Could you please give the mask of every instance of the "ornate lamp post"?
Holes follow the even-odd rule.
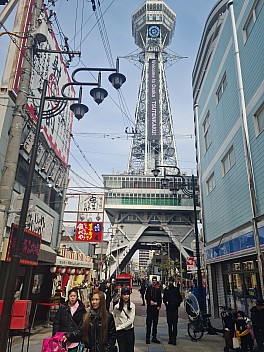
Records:
[[[161,180],[161,184],[163,188],[166,188],[171,181],[170,177],[173,178],[172,182],[172,186],[170,190],[174,196],[177,195],[178,191],[181,189],[185,195],[193,199],[194,224],[194,228],[196,247],[196,252],[197,260],[196,258],[198,285],[198,300],[200,307],[202,313],[204,310],[203,290],[202,281],[201,263],[200,252],[199,236],[197,220],[197,212],[196,189],[198,186],[196,181],[194,175],[192,175],[191,190],[188,189],[185,178],[180,174],[180,169],[176,166],[172,166],[156,165],[152,172],[156,178],[160,172],[160,168],[164,168],[164,176]],[[166,168],[173,168],[177,170],[176,175],[168,175],[166,172]]]
[[[62,96],[58,97],[52,96],[46,96],[48,81],[44,80],[43,85],[34,140],[30,159],[27,183],[25,189],[18,228],[15,246],[11,259],[10,266],[10,273],[4,294],[3,308],[0,326],[0,350],[4,352],[6,350],[9,333],[9,328],[11,320],[12,306],[15,292],[16,280],[19,268],[21,255],[21,251],[26,223],[27,215],[29,204],[36,161],[41,128],[42,120],[57,116],[59,114],[64,110],[68,101],[77,101],[69,107],[79,121],[88,111],[88,107],[81,103],[82,97],[82,86],[97,86],[90,91],[90,94],[99,105],[108,94],[106,90],[101,87],[101,72],[106,71],[113,72],[109,77],[109,81],[111,82],[115,89],[119,89],[126,80],[125,76],[119,73],[119,63],[117,59],[116,68],[79,68],[72,72],[72,81],[63,86],[61,92]],[[98,71],[98,80],[95,82],[81,82],[76,79],[76,74],[81,71]],[[66,96],[65,89],[70,86],[80,86],[78,98]],[[55,101],[56,105],[51,109],[45,111],[44,106],[46,101]]]

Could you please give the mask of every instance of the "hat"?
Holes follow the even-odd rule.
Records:
[[[173,277],[169,277],[169,280],[167,281],[174,282],[175,281]]]
[[[130,295],[131,291],[130,293],[130,288],[128,287],[123,287],[121,290],[121,294],[124,294],[129,293]]]
[[[260,298],[256,300],[256,305],[259,306],[264,305],[264,299],[262,298]]]

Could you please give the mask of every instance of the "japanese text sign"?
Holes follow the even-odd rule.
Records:
[[[38,265],[38,256],[39,258],[41,239],[41,235],[40,235],[29,230],[25,229],[24,231],[24,235],[21,250],[20,256],[21,256],[20,260],[20,264],[31,265]],[[8,250],[7,254],[6,261],[11,261],[12,256],[16,243],[17,238],[18,226],[13,224],[10,236]]]
[[[77,222],[75,239],[76,241],[87,242],[98,242],[102,241],[103,235],[103,223],[101,222]]]

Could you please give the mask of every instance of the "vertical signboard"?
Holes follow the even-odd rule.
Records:
[[[151,59],[149,60],[148,83],[148,108],[147,112],[148,128],[148,140],[158,140],[160,137],[160,116],[159,97],[159,82],[158,59]]]
[[[67,69],[65,65],[65,61],[59,51],[61,51],[49,21],[45,8],[43,7],[43,13],[40,17],[39,28],[36,28],[36,32],[42,33],[48,40],[36,45],[36,49],[46,50],[45,52],[35,53],[33,58],[29,97],[27,107],[29,113],[34,120],[37,121],[37,113],[36,113],[41,95],[44,79],[48,79],[48,89],[47,96],[61,96],[61,90],[62,86],[71,81]],[[59,113],[56,117],[52,117],[43,121],[43,133],[49,146],[57,155],[63,164],[67,165],[68,161],[73,115],[70,109],[70,103],[68,103],[63,111]],[[11,88],[16,94],[18,90],[23,62],[25,59],[24,54],[27,40],[26,36],[21,39],[20,48],[14,58],[12,72],[15,73],[11,80]],[[30,23],[35,1],[31,0],[20,5],[20,14],[24,20],[22,33],[27,33],[30,28]],[[45,103],[45,111],[57,111],[62,106],[55,101]],[[65,92],[67,96],[74,97],[75,93],[73,87],[68,87]],[[30,142],[33,137],[34,132],[33,129],[28,137],[28,148],[30,148]],[[58,50],[58,54],[53,52]]]
[[[103,231],[104,209],[104,194],[86,194],[79,196],[79,201],[77,221],[76,228],[75,240],[83,242],[99,242],[103,240]]]

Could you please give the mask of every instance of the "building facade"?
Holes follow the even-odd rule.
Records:
[[[207,19],[193,70],[193,90],[196,143],[203,211],[203,229],[210,290],[212,313],[217,315],[218,305],[222,304],[248,312],[263,288],[264,212],[263,164],[264,148],[264,67],[264,43],[262,34],[264,30],[264,0],[249,0],[222,0],[217,2]]]

